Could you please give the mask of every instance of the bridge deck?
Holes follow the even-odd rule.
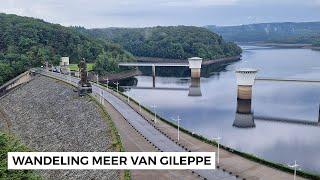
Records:
[[[125,89],[136,89],[151,90],[166,90],[181,91],[187,91],[190,89],[188,88],[178,87],[174,88],[168,87],[153,87],[137,86],[119,86]]]
[[[147,63],[143,62],[136,62],[134,63],[120,63],[117,65],[122,66],[164,66],[179,67],[189,67],[189,64],[187,63],[154,63],[150,62],[150,63],[145,62]]]
[[[280,118],[275,117],[259,116],[254,116],[254,120],[268,121],[271,122],[287,123],[291,124],[306,125],[320,127],[320,122],[304,120],[296,119]]]
[[[315,80],[301,79],[286,78],[288,79],[281,78],[274,78],[262,77],[258,77],[260,78],[256,78],[255,80],[260,81],[276,81],[291,82],[300,82],[315,83],[320,83],[320,80],[316,80],[315,78]]]

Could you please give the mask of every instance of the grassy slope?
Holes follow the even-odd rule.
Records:
[[[8,170],[7,167],[7,153],[10,152],[24,152],[29,151],[29,149],[12,136],[4,133],[0,132],[0,157],[1,155],[0,162],[0,179],[21,179],[36,180],[41,179],[41,177],[33,171],[29,170]]]

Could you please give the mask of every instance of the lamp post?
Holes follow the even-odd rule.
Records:
[[[127,97],[127,101],[129,104],[130,100],[130,95],[128,90]]]
[[[137,99],[140,97],[136,97],[138,98],[136,99],[138,103],[139,107],[139,111],[141,114],[142,108],[141,110],[141,105],[140,100]]]
[[[117,85],[116,86],[117,94],[119,92],[118,88],[119,82],[117,82],[113,84]]]
[[[107,90],[108,88],[109,80],[107,76],[106,84],[107,82]]]
[[[299,166],[296,162],[296,160],[293,165],[289,165],[289,164],[287,165],[291,168],[294,168],[294,180],[296,180],[296,171],[298,166]]]
[[[103,101],[103,90],[101,88],[100,99],[101,105]]]
[[[137,94],[134,98],[138,104],[139,106],[139,110],[140,114],[142,110],[141,108],[141,104],[139,98],[141,97],[138,95]]]
[[[177,136],[178,142],[180,138],[180,120],[181,120],[178,114],[177,119],[172,118],[174,119],[173,120],[177,121],[178,127],[178,132]]]
[[[154,110],[154,122],[156,123],[157,122],[156,115],[156,107],[158,107],[154,104],[151,106]]]
[[[220,159],[219,155],[220,157],[220,143],[221,137],[220,136],[216,137],[215,137],[212,139],[216,141],[218,146],[217,157],[217,163],[218,165],[220,160],[218,159]]]
[[[71,73],[69,69],[68,80],[69,78],[69,82],[71,85],[72,82]]]

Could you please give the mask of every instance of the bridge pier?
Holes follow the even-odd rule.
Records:
[[[252,87],[254,83],[257,71],[256,69],[247,68],[243,68],[236,71],[236,78],[238,87],[237,90],[237,99],[247,100],[251,100],[252,98]]]
[[[320,103],[319,105],[318,118],[318,123],[320,126]]]
[[[191,78],[200,78],[201,74],[201,70],[202,58],[196,57],[191,57],[193,58],[188,58],[189,63],[189,67],[191,70]]]
[[[252,113],[251,108],[251,100],[246,100],[238,99],[237,102],[237,109],[234,122],[233,121],[233,125],[234,127],[243,128],[251,128],[255,127],[253,111]]]
[[[153,87],[155,87],[155,83],[156,71],[155,73],[156,69],[154,63],[152,66],[152,73],[153,83]]]
[[[191,78],[191,84],[189,88],[189,91],[188,96],[202,96],[200,85],[200,78]]]

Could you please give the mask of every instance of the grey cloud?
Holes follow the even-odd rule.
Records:
[[[270,0],[266,1],[256,0],[152,0],[121,0],[93,0],[89,1],[85,0],[70,0],[66,1],[58,0],[1,0],[0,12],[11,13],[25,16],[29,16],[43,19],[50,22],[63,24],[68,26],[73,25],[79,25],[87,27],[108,27],[112,26],[127,27],[136,27],[162,25],[196,25],[200,26],[209,24],[224,25],[244,24],[248,23],[267,22],[292,21],[313,21],[320,20],[320,0]]]

